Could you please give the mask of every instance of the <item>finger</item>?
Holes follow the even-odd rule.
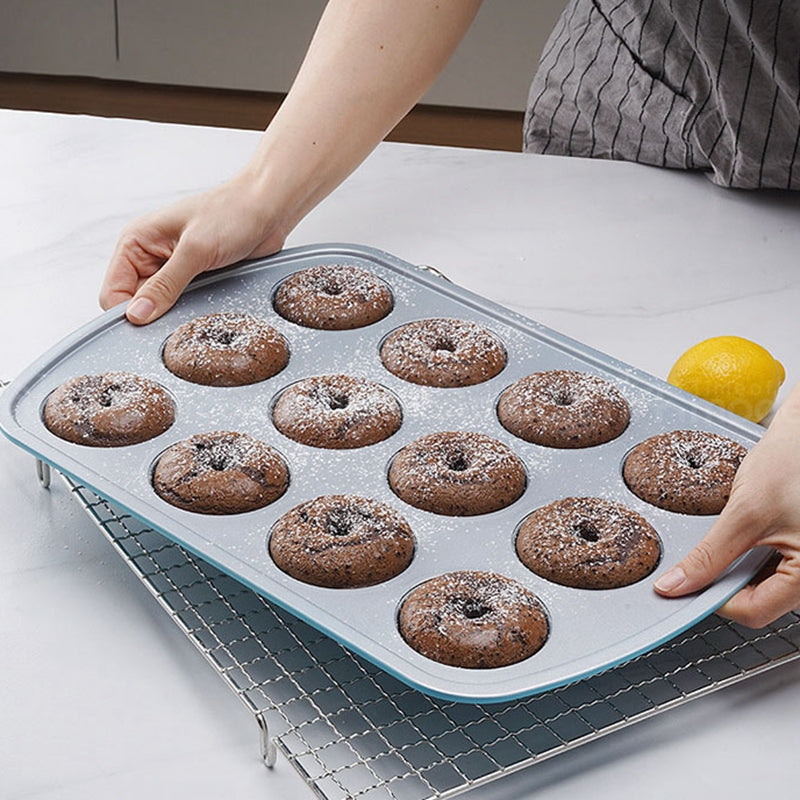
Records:
[[[110,261],[102,282],[99,297],[99,302],[103,310],[132,299],[144,281],[160,269],[169,256],[169,250],[152,245],[148,248],[141,244],[137,235],[133,233],[124,233],[120,238]]]
[[[100,306],[105,310],[132,299],[141,285],[144,281],[135,265],[127,260],[115,260],[110,263],[102,283],[98,298]]]
[[[204,269],[205,263],[198,260],[192,247],[181,240],[169,260],[138,288],[126,309],[126,315],[129,321],[138,325],[148,324],[161,316],[172,307],[191,280]]]
[[[717,613],[751,628],[762,628],[784,614],[794,610],[797,605],[798,591],[798,576],[786,568],[786,562],[782,561],[774,573],[759,583],[746,586],[722,606]]]
[[[139,284],[139,272],[127,253],[127,248],[120,243],[114,253],[104,276],[99,295],[99,302],[102,308],[106,310],[122,302],[129,300],[134,296]]]
[[[736,559],[756,544],[759,534],[763,527],[756,524],[744,511],[739,504],[733,504],[729,501],[723,512],[704,538],[677,564],[661,576],[654,584],[655,590],[665,596],[682,596],[703,589],[715,579]]]

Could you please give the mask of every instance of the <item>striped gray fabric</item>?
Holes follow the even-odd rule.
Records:
[[[530,93],[524,128],[524,150],[532,152],[628,160],[664,167],[706,170],[714,182],[727,187],[800,189],[800,0],[571,0],[547,43]]]

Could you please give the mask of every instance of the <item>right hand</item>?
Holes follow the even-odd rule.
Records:
[[[103,280],[99,298],[101,307],[105,309],[127,301],[126,316],[133,324],[144,325],[158,318],[171,308],[191,280],[200,273],[224,267],[242,259],[261,257],[282,249],[288,230],[266,208],[255,179],[246,172],[205,193],[189,197],[163,209],[139,218],[127,225],[121,234]]]

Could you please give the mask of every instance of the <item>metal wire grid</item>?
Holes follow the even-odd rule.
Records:
[[[532,698],[499,704],[479,705],[437,700],[407,686],[315,630],[65,476],[67,486],[138,577],[255,716],[261,731],[262,756],[268,765],[274,763],[276,748],[281,750],[318,796],[327,800],[444,800],[800,656],[800,615],[791,613],[759,632],[711,616],[666,645],[606,672]]]

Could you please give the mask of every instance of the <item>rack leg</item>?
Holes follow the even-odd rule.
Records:
[[[50,487],[51,477],[51,470],[49,464],[39,459],[36,459],[36,469],[38,481],[41,487],[47,489]]]
[[[277,749],[275,744],[269,733],[267,722],[262,713],[256,713],[256,719],[259,725],[260,735],[260,745],[262,758],[265,766],[271,768],[275,766],[277,755]]]

